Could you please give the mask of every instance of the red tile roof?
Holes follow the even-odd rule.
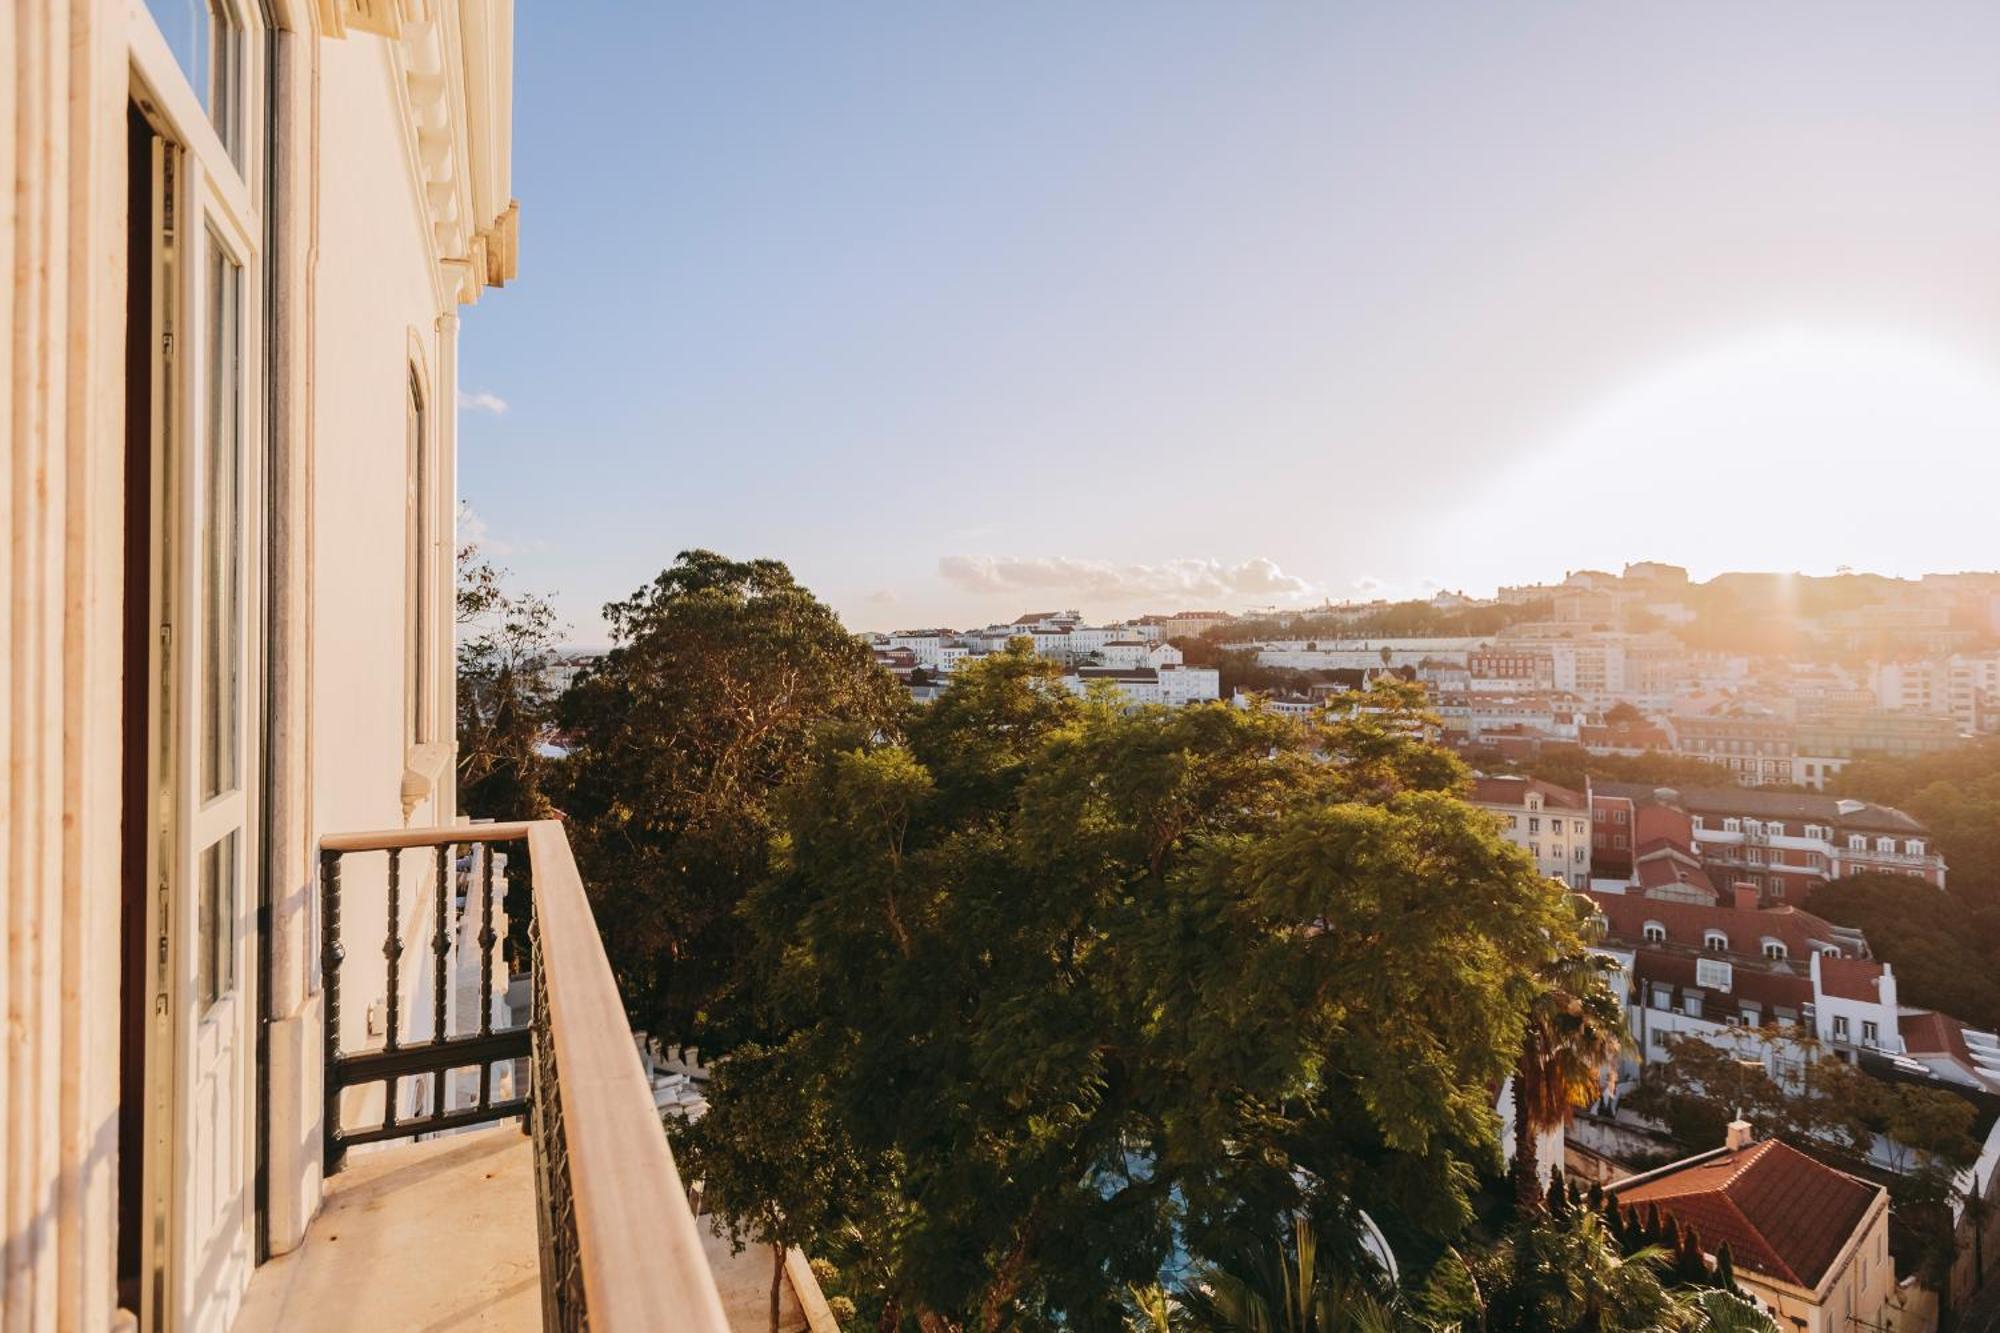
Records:
[[[1970,1069],[1974,1067],[1970,1049],[1964,1037],[1964,1025],[1958,1020],[1936,1012],[1903,1014],[1898,1025],[1909,1054],[1942,1054],[1952,1056]]]
[[[1738,1268],[1815,1290],[1884,1191],[1826,1165],[1776,1140],[1766,1140],[1739,1151],[1708,1154],[1613,1189],[1614,1200],[1627,1207],[1653,1206],[1685,1227],[1694,1226],[1704,1249],[1712,1253],[1726,1241]]]
[[[1880,1003],[1878,984],[1885,971],[1882,964],[1866,960],[1839,958],[1827,956],[1820,959],[1822,989],[1828,994],[1839,998],[1870,1003]]]
[[[1592,890],[1591,896],[1609,924],[1609,938],[1631,942],[1641,941],[1645,924],[1653,920],[1664,926],[1667,942],[1695,949],[1703,948],[1707,929],[1719,929],[1729,936],[1732,952],[1757,955],[1764,935],[1784,942],[1788,956],[1803,972],[1814,944],[1840,945],[1830,922],[1788,905],[1745,911],[1723,901],[1710,905],[1644,897],[1635,893],[1614,893]]]
[[[1541,795],[1545,808],[1587,812],[1589,806],[1584,794],[1559,785],[1535,779],[1499,776],[1475,778],[1471,800],[1476,803],[1493,804],[1519,807],[1525,805],[1527,795],[1531,792]]]

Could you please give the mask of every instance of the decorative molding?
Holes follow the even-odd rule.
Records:
[[[518,205],[510,191],[512,47],[512,0],[320,0],[324,33],[338,38],[351,31],[376,34],[392,42],[414,149],[419,186],[429,221],[441,286],[460,303],[474,302],[485,286],[500,286],[516,275],[518,259]]]

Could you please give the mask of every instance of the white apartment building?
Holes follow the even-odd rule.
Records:
[[[1509,841],[1528,850],[1543,873],[1580,890],[1590,888],[1592,840],[1589,795],[1539,780],[1514,777],[1477,777],[1468,801],[1499,818],[1503,833]]]
[[[2000,652],[1974,655],[1963,654],[1880,663],[1871,670],[1875,706],[1887,711],[1908,712],[1949,717],[1965,732],[1991,731],[2000,726]]]
[[[1065,686],[1079,696],[1087,694],[1094,685],[1107,684],[1116,688],[1130,706],[1157,704],[1174,707],[1219,701],[1219,674],[1215,668],[1169,664],[1157,667],[1079,666],[1063,677]]]

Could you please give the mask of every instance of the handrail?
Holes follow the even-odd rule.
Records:
[[[600,1330],[685,1329],[698,1333],[728,1333],[729,1326],[652,1095],[565,832],[558,821],[535,821],[528,833],[550,1037],[561,1100],[561,1131],[567,1158],[577,1250],[591,1328]]]
[[[453,844],[484,843],[520,841],[529,837],[532,820],[494,823],[471,823],[429,828],[411,828],[326,835],[320,839],[320,851],[341,854],[405,849]]]
[[[554,819],[339,834],[320,839],[327,908],[321,965],[328,971],[329,1169],[335,1169],[341,1145],[454,1127],[462,1118],[528,1110],[535,1151],[545,1326],[625,1333],[669,1327],[699,1333],[729,1333],[727,1320],[563,825]],[[396,1048],[393,1005],[388,1051],[344,1054],[338,1051],[340,860],[350,853],[389,852],[391,905],[398,881],[393,864],[409,849],[520,842],[528,843],[534,1007],[531,1043],[522,1029]],[[397,1123],[392,1112],[382,1129],[342,1133],[335,1068],[352,1068],[358,1079],[407,1076],[404,1064],[480,1063],[509,1054],[531,1054],[532,1088],[525,1102],[487,1104],[483,1075],[479,1110]],[[403,946],[391,913],[391,977]],[[489,925],[480,940],[488,970],[493,941]],[[491,912],[492,878],[489,858],[483,892]]]

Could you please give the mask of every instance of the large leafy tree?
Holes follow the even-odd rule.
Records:
[[[822,1236],[820,1249],[866,1248],[886,1328],[905,1315],[929,1330],[1124,1326],[1133,1291],[1154,1284],[1170,1256],[1304,1212],[1313,1218],[1326,1263],[1354,1255],[1356,1210],[1381,1211],[1442,1236],[1464,1226],[1477,1174],[1498,1164],[1489,1089],[1512,1068],[1541,967],[1581,945],[1563,893],[1456,795],[1464,770],[1421,739],[1425,721],[1407,698],[1386,692],[1318,726],[1225,706],[1131,710],[1066,696],[1048,666],[1020,648],[963,669],[940,701],[907,725],[823,742],[779,803],[780,863],[741,910],[761,970],[731,1001],[802,1063],[860,1157],[888,1164],[865,1207],[877,1226]]]
[[[746,891],[765,877],[773,831],[771,794],[797,773],[818,737],[832,730],[859,741],[893,727],[904,698],[893,679],[876,668],[866,647],[777,560],[736,561],[699,549],[684,553],[650,585],[605,608],[613,645],[564,695],[558,715],[570,748],[559,793],[615,971],[633,1021],[666,1041],[701,1037],[705,1010],[740,960],[743,935],[733,912]]]

